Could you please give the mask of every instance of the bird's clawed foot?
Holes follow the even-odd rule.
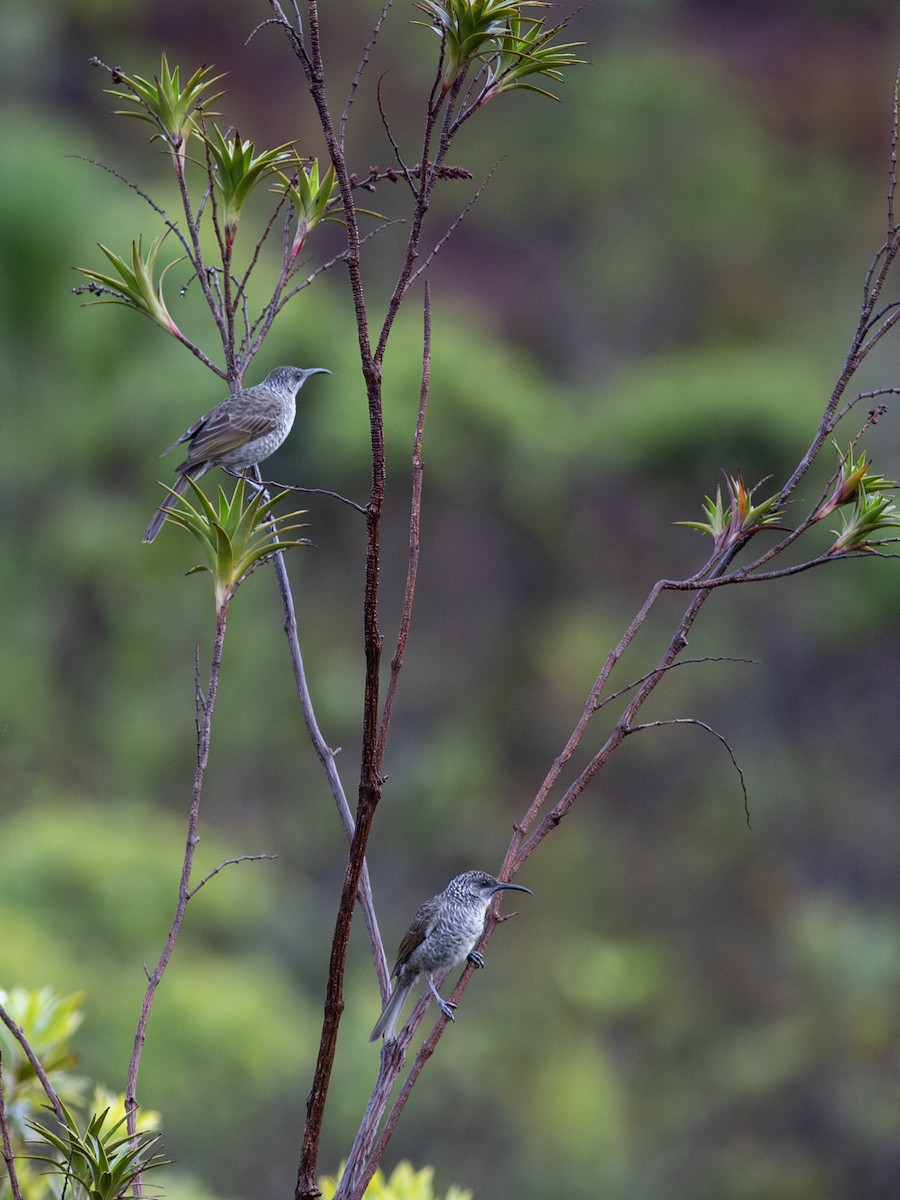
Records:
[[[451,1021],[455,1020],[453,1011],[457,1006],[456,1004],[445,1000],[442,997],[438,996],[438,1004],[444,1016]]]
[[[478,951],[472,951],[467,956],[467,961],[477,969],[481,969],[484,968],[485,964],[483,955]]]
[[[435,985],[430,975],[428,978],[428,985],[444,1017],[450,1020],[454,1020],[453,1011],[457,1006],[455,1003],[447,1001],[439,994]]]

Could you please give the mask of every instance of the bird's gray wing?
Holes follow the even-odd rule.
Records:
[[[424,903],[417,911],[408,930],[401,943],[392,976],[396,975],[415,950],[423,941],[432,927],[435,916],[436,906],[433,899]]]
[[[216,459],[245,444],[272,432],[277,427],[277,415],[273,413],[249,413],[245,410],[235,412],[230,404],[217,406],[198,420],[175,444],[191,441],[190,448],[183,467],[197,462]]]

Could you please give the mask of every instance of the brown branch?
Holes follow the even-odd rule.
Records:
[[[687,645],[687,635],[711,593],[710,589],[704,589],[694,597],[684,614],[665,652],[654,669],[625,708],[614,729],[602,747],[592,758],[561,798],[545,816],[530,837],[525,841],[526,826],[517,826],[504,861],[503,878],[512,877],[524,864],[547,834],[558,826],[588,785],[605,765],[626,736],[636,714],[665,676],[669,667]],[[538,814],[530,810],[532,822]]]
[[[365,847],[382,788],[376,760],[381,644],[378,617],[381,518],[385,486],[385,455],[380,362],[373,357],[369,338],[368,321],[360,268],[360,237],[350,181],[342,145],[336,133],[325,92],[317,0],[307,0],[308,47],[299,33],[289,29],[289,39],[304,71],[336,175],[347,233],[346,263],[356,318],[362,372],[365,381],[369,415],[372,469],[370,495],[366,513],[367,524],[363,626],[365,669],[360,775],[357,811],[332,941],[321,1034],[313,1080],[308,1097],[295,1193],[296,1200],[318,1196],[317,1161],[324,1111],[336,1050],[337,1036],[344,1005],[343,980],[355,902],[365,866]],[[285,19],[278,0],[269,0],[277,16]]]
[[[303,65],[305,72],[309,78],[311,66],[302,37],[302,31],[295,30],[286,17],[278,0],[268,0],[276,16],[274,21],[262,22],[259,27],[273,23],[280,27],[287,37],[296,55]],[[295,5],[295,12],[297,12],[299,30],[299,13]]]
[[[855,332],[843,366],[830,396],[814,438],[779,495],[779,506],[786,501],[816,459],[823,445],[836,426],[838,406],[850,382],[868,351],[883,334],[872,335],[868,343],[864,342],[875,307],[883,290],[888,274],[900,247],[897,231],[892,229],[888,239],[875,255],[868,270],[864,285],[863,303]]]
[[[381,402],[381,364],[393,324],[407,290],[418,253],[426,213],[449,146],[448,125],[450,108],[446,111],[434,163],[429,162],[431,144],[439,108],[431,101],[424,129],[420,184],[403,264],[389,300],[376,347],[371,350],[359,268],[359,240],[350,184],[341,149],[334,137],[324,93],[318,38],[318,14],[316,0],[308,0],[312,69],[308,76],[338,180],[348,228],[348,250],[346,259],[357,316],[358,335],[369,404],[372,457],[372,483],[367,514],[367,541],[364,604],[364,640],[366,661],[360,782],[357,820],[335,926],[329,971],[322,1033],[312,1087],[309,1093],[295,1200],[309,1200],[319,1194],[316,1178],[317,1156],[327,1090],[333,1065],[339,1021],[343,1008],[342,984],[353,909],[353,899],[374,814],[381,795],[381,782],[378,731],[378,696],[381,637],[378,625],[378,572],[380,560],[380,522],[385,483],[384,435]],[[461,77],[449,103],[461,85]]]
[[[336,136],[324,88],[324,72],[320,44],[317,0],[307,0],[308,52],[297,34],[291,37],[317,110],[336,177],[347,231],[347,249],[344,256],[355,310],[362,371],[365,382],[369,415],[372,471],[369,502],[366,509],[367,530],[363,606],[363,632],[365,664],[360,775],[356,820],[333,935],[320,1040],[303,1133],[295,1196],[296,1200],[309,1200],[318,1195],[317,1160],[325,1105],[333,1067],[339,1025],[344,1006],[343,979],[355,900],[365,863],[365,849],[382,788],[378,754],[380,665],[382,644],[378,618],[381,518],[385,489],[385,455],[381,381],[381,366],[386,344],[416,260],[423,222],[437,178],[427,159],[437,110],[430,103],[423,144],[421,185],[401,271],[390,298],[375,352],[371,346],[360,268],[360,240],[351,182],[340,139]],[[436,165],[441,166],[449,144],[443,136]],[[269,0],[277,15],[283,16],[278,0]]]
[[[745,567],[732,573],[702,580],[664,581],[665,590],[696,590],[702,588],[714,589],[718,587],[744,583],[767,582],[790,577],[831,562],[855,556],[848,552],[834,555],[826,552],[814,558],[792,566],[767,572],[755,572]]]
[[[715,588],[743,582],[766,582],[787,577],[839,559],[861,557],[861,552],[827,553],[789,567],[763,572],[758,569],[790,546],[816,522],[817,504],[797,529],[752,562],[728,573],[729,566],[752,537],[752,530],[713,557],[690,580],[659,580],[616,647],[607,657],[571,736],[548,772],[521,822],[517,824],[504,863],[504,879],[512,876],[532,854],[545,836],[557,826],[633,727],[633,718],[687,644],[687,635],[706,600]],[[625,708],[613,731],[559,800],[543,817],[544,806],[599,708],[611,672],[644,623],[663,590],[692,590],[697,593],[685,612],[668,648]],[[898,121],[896,93],[892,147],[889,237],[870,263],[865,282],[863,304],[845,361],[830,395],[811,443],[779,494],[778,505],[785,504],[835,428],[839,404],[865,353],[889,329],[895,310],[872,335],[869,326],[889,272],[900,247],[892,216],[893,180]],[[857,401],[851,401],[841,412],[843,416]],[[529,835],[540,816],[540,823]]]
[[[625,652],[644,623],[664,588],[664,581],[654,585],[644,603],[622,636],[618,644],[609,654],[589,694],[581,715],[563,749],[553,762],[523,818],[516,826],[515,835],[520,841],[532,826],[565,767],[578,747],[585,732],[600,704],[600,699],[613,668]],[[504,861],[504,867],[510,865],[512,845]]]
[[[367,174],[362,177],[353,172],[349,176],[352,188],[375,191],[377,183],[385,181],[396,183],[407,178],[414,179],[423,177],[421,163],[411,167],[402,166],[402,171],[392,168],[382,169],[377,166],[371,166]],[[435,176],[439,180],[467,181],[473,178],[472,172],[466,168],[456,165],[444,165],[434,169]]]

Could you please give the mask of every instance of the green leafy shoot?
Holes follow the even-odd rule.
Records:
[[[891,491],[896,485],[883,476],[870,474],[871,461],[863,451],[854,461],[852,445],[844,456],[835,444],[839,459],[839,474],[834,491],[814,515],[814,520],[820,520],[830,515],[839,507],[847,504],[856,499],[860,486],[864,485],[868,494],[872,495],[880,491]]]
[[[900,512],[889,493],[898,487],[896,483],[888,481],[882,476],[869,477],[864,473],[856,484],[852,505],[841,512],[841,527],[833,531],[838,538],[827,553],[832,556],[850,552],[873,552],[876,547],[892,539],[880,536],[890,530],[900,528]]]
[[[115,269],[116,276],[107,275],[87,268],[74,268],[91,281],[89,285],[74,289],[76,293],[87,292],[99,297],[88,304],[111,303],[122,304],[144,314],[178,339],[183,340],[183,336],[169,313],[163,294],[163,284],[166,273],[181,259],[175,259],[164,267],[157,277],[156,260],[166,234],[154,239],[145,257],[142,248],[142,238],[136,243],[132,242],[131,264],[100,243],[100,248]]]
[[[779,522],[783,514],[776,509],[777,496],[772,496],[758,504],[751,503],[754,490],[746,487],[740,474],[735,477],[725,476],[726,497],[723,501],[722,486],[717,488],[715,499],[705,496],[704,507],[707,520],[698,522],[683,521],[674,523],[713,536],[716,553],[738,541],[763,529],[785,529]]]
[[[116,70],[113,76],[114,82],[124,86],[125,90],[107,89],[108,94],[135,106],[135,109],[116,110],[116,114],[147,121],[157,129],[157,134],[168,143],[179,169],[183,170],[185,143],[197,127],[200,108],[213,103],[225,93],[203,94],[224,75],[212,75],[212,67],[204,66],[195,71],[182,89],[179,66],[170,71],[165,53],[162,53],[159,75],[149,81],[138,75],[128,76]]]
[[[429,26],[441,37],[445,50],[445,63],[441,89],[446,93],[474,60],[493,56],[513,26],[526,19],[522,17],[522,8],[544,8],[549,6],[539,0],[418,0],[416,7],[430,18]]]
[[[35,1122],[28,1122],[30,1128],[45,1142],[57,1152],[55,1156],[35,1155],[27,1156],[36,1161],[49,1163],[53,1171],[80,1185],[75,1195],[83,1194],[94,1200],[118,1200],[127,1196],[135,1178],[143,1172],[169,1164],[156,1147],[161,1135],[144,1131],[132,1138],[125,1134],[117,1136],[126,1120],[125,1116],[105,1129],[109,1109],[92,1116],[84,1132],[80,1132],[72,1113],[63,1105],[66,1123],[60,1135]]]
[[[261,180],[297,162],[297,156],[290,143],[256,154],[254,142],[241,139],[237,131],[227,137],[213,124],[212,134],[200,133],[208,151],[214,172],[214,184],[221,195],[226,243],[232,245],[244,203]]]
[[[290,178],[278,171],[282,183],[274,190],[289,197],[297,218],[297,226],[290,250],[290,261],[294,260],[303,248],[309,234],[320,222],[331,220],[343,224],[343,210],[333,164],[322,174],[317,158],[312,158]],[[386,220],[383,214],[356,206],[355,213]]]
[[[555,94],[537,85],[529,78],[538,74],[559,83],[563,80],[562,68],[584,64],[585,60],[576,57],[574,51],[585,43],[581,42],[555,43],[554,40],[566,26],[562,23],[548,29],[541,22],[528,20],[520,16],[510,20],[508,28],[501,38],[498,52],[488,61],[488,82],[478,102],[479,106],[503,93],[518,89],[530,90],[555,100],[559,99]]]
[[[336,176],[333,164],[322,174],[320,170],[318,160],[314,157],[307,166],[302,167],[291,180],[280,172],[283,183],[283,191],[289,198],[297,214],[297,226],[290,252],[291,260],[295,259],[303,247],[310,232],[322,219],[329,219],[329,209],[336,211],[338,206]]]
[[[277,517],[272,515],[273,507],[288,493],[287,488],[265,501],[263,490],[256,490],[250,501],[245,501],[245,480],[241,476],[230,499],[222,487],[218,488],[218,508],[213,504],[193,479],[189,483],[197,503],[197,508],[184,496],[178,496],[178,504],[167,511],[167,520],[187,530],[200,543],[205,560],[189,572],[209,571],[213,577],[217,610],[227,606],[239,585],[259,566],[280,550],[309,544],[307,539],[285,540],[283,535],[304,526],[292,521],[306,510],[300,510]]]

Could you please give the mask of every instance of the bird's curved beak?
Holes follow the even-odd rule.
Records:
[[[332,372],[328,369],[322,368],[311,368],[305,370],[305,376],[310,376],[317,373],[324,373],[329,374]]]
[[[512,883],[505,883],[501,882],[496,885],[493,892],[495,893],[501,890],[519,890],[533,895],[534,893],[529,888]]]

